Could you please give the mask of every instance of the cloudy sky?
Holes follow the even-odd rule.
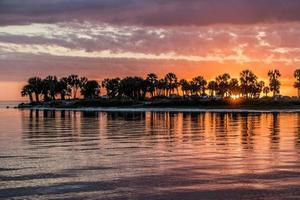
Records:
[[[49,74],[63,76],[73,73],[100,80],[106,77],[133,75],[145,76],[148,72],[155,72],[161,76],[169,71],[173,71],[181,78],[189,79],[197,75],[203,75],[209,80],[221,73],[227,72],[236,78],[242,69],[251,69],[264,80],[269,69],[279,69],[282,73],[282,95],[295,95],[296,91],[292,87],[293,81],[292,72],[300,66],[300,0],[143,0],[0,0],[0,100],[8,100],[19,99],[20,88],[28,77],[37,75],[43,77]]]

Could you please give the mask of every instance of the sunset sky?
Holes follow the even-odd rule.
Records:
[[[296,95],[296,91],[293,87],[293,71],[300,66],[300,0],[294,0],[46,0],[0,0],[0,100],[15,100],[20,99],[20,89],[28,77],[52,75],[63,76],[74,73],[94,79],[101,80],[106,77],[137,75],[144,76],[150,72],[154,72],[161,76],[170,71],[175,72],[179,78],[190,79],[195,76],[202,75],[210,79],[221,73],[228,72],[234,77],[238,77],[240,71],[244,69],[251,69],[262,79],[267,81],[266,75],[269,69],[279,69],[282,74],[282,95]]]

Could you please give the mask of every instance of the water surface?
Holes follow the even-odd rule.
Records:
[[[278,199],[300,199],[300,113],[215,113],[129,112],[30,111],[26,110],[0,109],[0,199],[140,199]]]

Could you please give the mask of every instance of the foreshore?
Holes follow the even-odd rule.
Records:
[[[144,111],[155,112],[227,112],[300,112],[300,100],[296,99],[282,99],[278,100],[270,99],[258,99],[254,100],[240,99],[236,100],[230,99],[215,100],[209,99],[185,99],[167,99],[153,100],[139,101],[119,99],[105,99],[83,100],[59,100],[47,102],[35,103],[22,103],[17,106],[17,108],[22,109],[49,110],[67,110],[90,111],[109,111],[132,112],[140,112]]]

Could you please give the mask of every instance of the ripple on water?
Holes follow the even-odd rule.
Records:
[[[67,111],[32,111],[6,110],[0,114],[0,198],[9,199],[115,199],[265,199],[300,199],[300,113],[238,113],[204,112],[200,113],[186,112],[107,112],[90,113]]]

